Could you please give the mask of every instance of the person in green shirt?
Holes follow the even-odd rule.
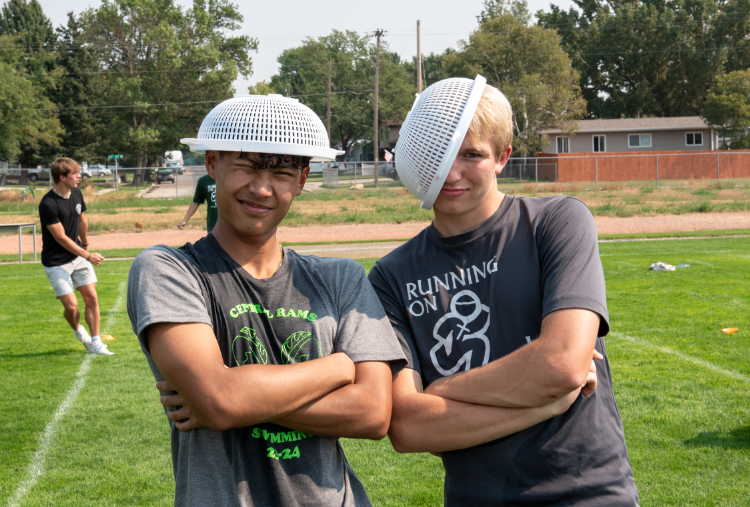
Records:
[[[218,216],[218,210],[216,204],[216,186],[215,181],[209,174],[201,177],[198,181],[193,201],[190,205],[183,220],[177,225],[178,229],[182,230],[186,224],[197,210],[200,204],[208,200],[207,221],[207,231],[211,232],[217,222]]]

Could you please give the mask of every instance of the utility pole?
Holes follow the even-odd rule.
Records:
[[[422,70],[421,47],[421,21],[417,19],[417,89],[419,94],[423,93],[422,92]]]
[[[331,147],[331,142],[332,138],[331,131],[331,85],[332,81],[331,68],[331,57],[329,57],[328,62],[328,85],[327,94],[328,98],[327,103],[327,127],[329,142],[329,147]]]
[[[378,29],[374,34],[377,39],[377,48],[375,70],[375,90],[374,95],[375,99],[374,110],[374,175],[374,187],[378,189],[379,177],[379,166],[378,162],[379,156],[379,135],[378,112],[379,90],[379,69],[380,47],[380,39],[384,32],[382,29]]]

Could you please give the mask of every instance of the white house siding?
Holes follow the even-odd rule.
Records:
[[[711,131],[707,129],[661,130],[644,130],[617,132],[579,132],[570,138],[570,153],[593,153],[593,137],[602,135],[606,136],[606,152],[631,153],[659,151],[711,151]],[[651,134],[652,145],[648,147],[628,147],[628,136],[633,134]],[[703,136],[703,145],[695,146],[686,146],[686,134],[700,132]],[[542,153],[557,153],[557,138],[561,134],[548,134],[550,144],[543,149]]]

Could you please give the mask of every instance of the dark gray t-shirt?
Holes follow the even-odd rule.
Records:
[[[128,284],[128,313],[155,378],[163,380],[149,353],[144,331],[149,325],[162,322],[185,323],[204,323],[212,326],[225,363],[229,367],[251,364],[287,364],[319,358],[335,352],[344,352],[354,361],[389,361],[395,374],[405,365],[404,355],[376,295],[367,280],[362,266],[354,261],[303,256],[286,249],[284,263],[272,277],[260,280],[253,278],[229,256],[210,234],[206,238],[178,249],[158,246],[140,253],[131,267]],[[349,465],[339,444],[332,438],[317,437],[271,423],[218,432],[205,428],[180,433],[170,420],[173,464],[176,485],[175,506],[370,506],[367,495]]]
[[[597,364],[599,389],[587,398],[580,397],[566,413],[509,436],[471,448],[443,453],[446,505],[634,506],[638,497],[629,462],[620,415],[614,399],[612,381],[603,337],[609,330],[604,276],[598,252],[597,229],[586,205],[570,197],[521,198],[507,195],[496,213],[476,229],[458,236],[442,238],[432,226],[381,260],[372,269],[369,276],[407,356],[408,367],[419,371],[425,385],[450,374],[481,366],[517,350],[539,336],[543,317],[554,311],[569,308],[589,309],[601,317],[596,347],[606,358]]]

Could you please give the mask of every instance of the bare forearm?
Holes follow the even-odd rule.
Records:
[[[87,234],[88,229],[88,225],[87,220],[83,214],[80,215],[79,230],[79,236],[80,240],[83,245],[88,245]]]
[[[517,432],[557,415],[557,411],[554,406],[527,408],[510,408],[492,407],[459,402],[423,393],[413,393],[400,400],[394,407],[389,434],[394,449],[400,452],[441,452],[466,448],[486,443]]]
[[[189,206],[185,216],[182,222],[186,222],[190,220],[190,219],[198,209],[199,205],[198,203],[192,202]]]
[[[569,309],[551,313],[543,321],[539,338],[508,355],[484,366],[443,378],[431,384],[425,392],[457,401],[503,407],[533,407],[542,406],[561,398],[579,388],[587,379],[594,351],[600,316],[591,311],[578,309]]]
[[[388,421],[390,417],[390,403],[388,403],[387,414],[383,415],[384,409],[379,400],[373,400],[369,392],[364,386],[353,384],[338,389],[319,399],[302,407],[275,421],[275,423],[300,431],[320,436],[370,439],[377,440],[384,437],[388,428]]]
[[[55,238],[58,244],[59,244],[72,253],[85,259],[87,259],[89,255],[88,251],[81,247],[75,242],[66,236],[65,236]]]

